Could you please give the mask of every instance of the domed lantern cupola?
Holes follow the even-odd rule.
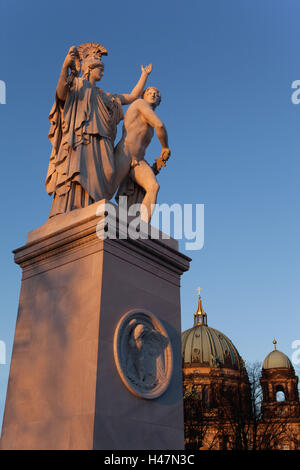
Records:
[[[198,287],[198,303],[196,312],[194,314],[194,324],[192,328],[185,330],[182,334],[182,352],[183,364],[188,367],[198,367],[199,366],[213,368],[226,368],[240,370],[244,369],[244,364],[237,350],[231,341],[226,335],[207,325],[207,315],[203,308],[200,292],[202,290]]]
[[[197,310],[194,314],[194,327],[200,325],[206,325],[207,327],[207,317],[206,312],[204,312],[202,304],[202,300],[201,298],[200,291],[202,290],[199,286],[198,291],[198,305]]]

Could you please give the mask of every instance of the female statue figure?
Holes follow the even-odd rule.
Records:
[[[49,116],[51,124],[49,138],[52,144],[52,149],[46,181],[46,189],[49,195],[55,194],[49,217],[89,205],[104,198],[111,199],[115,190],[114,180],[115,174],[114,147],[117,125],[123,117],[122,105],[130,104],[141,96],[148,76],[151,72],[152,65],[142,67],[142,74],[137,84],[129,94],[116,94],[106,93],[96,86],[96,82],[101,80],[104,73],[104,65],[101,59],[102,55],[107,55],[107,50],[101,45],[97,43],[87,43],[77,47],[71,47],[64,61],[56,91],[56,99]],[[79,78],[80,69],[83,74]]]

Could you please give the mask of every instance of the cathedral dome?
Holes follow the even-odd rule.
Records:
[[[240,370],[244,368],[244,363],[237,350],[229,338],[219,331],[207,325],[207,316],[203,309],[200,295],[199,293],[198,308],[194,316],[194,327],[182,332],[182,352],[183,362],[185,366],[189,365],[193,367],[194,365],[208,367],[219,367]]]
[[[284,368],[293,369],[292,363],[291,362],[287,355],[276,349],[276,346],[277,342],[275,339],[273,342],[274,346],[274,350],[267,355],[263,362],[263,366],[262,367],[263,369]]]

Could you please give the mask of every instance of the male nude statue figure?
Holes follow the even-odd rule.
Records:
[[[168,138],[166,128],[162,122],[154,112],[155,108],[160,104],[161,98],[159,90],[154,87],[148,87],[144,92],[142,98],[137,100],[129,106],[124,118],[123,133],[122,137],[115,149],[115,156],[116,172],[115,187],[117,188],[124,179],[129,174],[132,179],[146,192],[143,200],[144,210],[141,215],[141,219],[146,222],[150,221],[156,200],[159,186],[152,168],[148,164],[144,159],[146,149],[150,143],[154,134],[154,128],[163,148],[162,149],[160,159],[166,161],[169,157],[171,152],[168,146]]]

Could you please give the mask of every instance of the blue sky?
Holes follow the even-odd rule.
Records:
[[[159,178],[161,188],[157,202],[205,203],[205,244],[203,250],[185,253],[193,258],[190,271],[182,277],[182,329],[191,328],[197,301],[197,287],[201,285],[203,304],[208,316],[208,323],[230,337],[246,361],[262,360],[273,347],[272,340],[276,337],[279,349],[292,356],[291,342],[300,338],[299,316],[300,240],[299,208],[300,107],[291,103],[292,82],[300,78],[299,46],[300,42],[299,16],[300,6],[298,0],[223,0],[153,1],[147,4],[139,1],[83,2],[65,0],[48,2],[6,0],[1,3],[1,60],[0,77],[7,85],[7,104],[0,105],[1,207],[1,275],[0,339],[7,343],[7,365],[0,365],[0,423],[4,404],[21,278],[20,268],[14,264],[11,251],[25,243],[26,233],[46,222],[51,202],[43,187],[50,153],[48,114],[51,108],[61,65],[70,46],[96,40],[107,47],[109,54],[105,60],[105,75],[101,83],[104,90],[117,93],[130,91],[139,77],[140,64],[154,63],[149,83],[161,89],[163,100],[158,113],[167,126],[172,156]],[[160,144],[154,138],[146,157],[151,161],[160,153]]]

